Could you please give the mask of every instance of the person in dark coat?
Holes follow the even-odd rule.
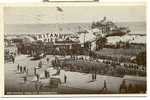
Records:
[[[39,81],[39,75],[37,74],[36,73],[37,81]]]
[[[104,89],[107,89],[106,79],[105,81],[104,79]]]
[[[97,76],[96,73],[96,72],[95,72],[94,77],[95,81]]]
[[[64,75],[64,82],[65,84],[67,80],[67,76],[65,75]]]
[[[22,70],[23,70],[21,65],[20,67],[20,71],[22,74]]]
[[[23,71],[24,72],[26,72],[26,66],[24,66]]]
[[[47,75],[47,71],[46,70],[44,71],[45,77],[45,78],[49,77]]]
[[[47,76],[50,77],[50,72],[47,71]]]
[[[18,63],[17,68],[18,72],[20,68],[19,64]]]
[[[104,80],[104,85],[102,91],[105,93],[107,93],[107,87],[106,80]]]
[[[24,84],[27,80],[27,76],[23,77],[24,79]]]
[[[12,55],[12,61],[14,65],[15,59]]]
[[[94,79],[94,74],[92,72],[92,82]]]
[[[45,73],[46,71],[46,78],[49,78],[50,76],[50,74],[46,69]]]
[[[126,93],[127,92],[127,88],[126,81],[124,79],[121,85],[120,86],[120,90],[119,88],[120,92],[121,93]]]
[[[36,75],[36,68],[34,68],[34,75]]]
[[[94,75],[93,76],[95,81],[96,79],[96,68],[93,69],[93,73]]]
[[[42,62],[41,60],[38,64],[38,67],[41,68],[42,68]]]
[[[48,64],[49,61],[49,58],[46,59]]]

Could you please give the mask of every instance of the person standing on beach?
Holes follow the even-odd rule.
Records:
[[[67,76],[65,75],[64,75],[64,82],[65,84],[67,80]]]
[[[104,86],[102,90],[104,91],[102,92],[106,92],[107,91],[107,87],[106,80],[104,80]]]
[[[12,61],[14,65],[15,60],[14,56],[13,55],[11,56],[12,60]]]
[[[39,81],[39,75],[37,74],[36,73],[37,81]]]
[[[17,70],[18,72],[20,67],[18,63],[17,68]]]
[[[46,59],[48,64],[49,61],[49,58]]]
[[[96,76],[97,72],[96,74],[96,67],[95,69],[94,76],[94,80],[96,80],[97,74]]]
[[[50,73],[46,70],[45,71],[45,77],[48,78],[50,77]]]
[[[24,84],[27,80],[27,76],[22,77],[24,78]]]
[[[38,64],[38,67],[41,68],[42,68],[42,62],[41,60]]]
[[[34,68],[34,75],[36,75],[36,68]]]
[[[24,66],[23,71],[24,72],[26,72],[26,66]]]
[[[26,73],[28,76],[28,73],[29,69],[26,69]]]
[[[20,71],[22,74],[22,66],[20,66]]]
[[[96,72],[95,72],[94,77],[95,81],[97,76],[96,73]]]
[[[92,81],[94,81],[94,74],[92,72]]]
[[[46,79],[47,77],[47,71],[45,69],[44,73]]]

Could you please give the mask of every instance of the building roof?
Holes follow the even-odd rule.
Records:
[[[21,37],[24,41],[25,42],[34,42],[36,40],[30,36],[23,36]]]
[[[122,41],[123,42],[135,43],[140,44],[146,44],[146,36],[142,36],[138,35],[139,36],[135,35],[130,36],[132,35],[126,35],[122,36],[121,37],[119,36],[115,36],[107,37],[108,43],[115,44],[118,42]]]

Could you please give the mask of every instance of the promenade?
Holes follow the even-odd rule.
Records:
[[[73,89],[79,89],[95,91],[100,91],[103,89],[104,85],[104,81],[106,81],[107,89],[109,91],[113,93],[119,93],[120,84],[122,83],[122,78],[109,76],[101,75],[97,75],[97,77],[95,81],[92,81],[92,76],[93,75],[84,73],[67,71],[61,69],[59,74],[57,75],[53,75],[58,71],[52,67],[51,62],[53,59],[54,61],[55,56],[51,55],[48,55],[44,58],[37,60],[30,60],[33,58],[26,56],[28,55],[20,55],[16,57],[14,65],[12,62],[10,62],[5,64],[5,90],[8,92],[29,92],[33,92],[33,94],[37,92],[37,84],[41,85],[42,87],[43,88],[39,91],[48,92],[53,92],[57,93],[58,91],[61,92],[66,89],[68,88]],[[61,80],[61,84],[58,88],[60,89],[57,91],[45,87],[49,87],[49,84],[50,78],[58,78]],[[22,73],[18,72],[17,67],[18,64],[22,66],[26,66],[26,67],[28,70],[28,74],[26,73]],[[37,70],[37,74],[39,74],[39,81],[37,81],[37,77],[34,74],[34,68],[38,67],[38,64],[41,60],[42,62],[42,68],[38,69]],[[45,78],[44,71],[46,70],[50,73],[50,77],[49,78]],[[66,83],[64,83],[64,75],[66,75],[67,79],[66,78]],[[25,83],[23,77],[27,76],[27,80]],[[47,62],[46,58],[49,58],[49,61]],[[69,91],[71,91],[70,89]],[[68,90],[67,91],[68,93]]]

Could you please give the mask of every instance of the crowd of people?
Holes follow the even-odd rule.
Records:
[[[17,71],[22,74],[27,74],[23,77],[24,83],[27,81],[27,77],[29,69],[25,66],[18,64],[17,67]]]
[[[109,55],[105,55],[95,52],[91,52],[93,51],[89,52],[89,56],[96,59],[101,59],[114,61],[123,62],[131,62],[131,60],[129,56],[121,56]]]
[[[123,62],[115,58],[110,57],[106,56],[102,56],[96,55],[95,58],[92,54],[92,56],[86,56],[67,58],[64,57],[63,61],[61,58],[61,60],[57,57],[55,57],[54,61],[53,59],[51,63],[54,69],[55,68],[57,70],[55,74],[51,74],[47,69],[43,70],[44,75],[45,79],[51,79],[52,76],[60,75],[60,71],[61,69],[66,70],[66,68],[70,70],[71,71],[79,71],[85,73],[90,73],[92,77],[91,76],[91,81],[95,81],[97,78],[97,74],[101,74],[105,75],[116,76],[117,73],[119,77],[121,77],[126,74],[135,75],[138,73],[139,76],[145,76],[146,74],[146,70],[144,66],[140,66],[136,64],[131,63]],[[20,64],[18,64],[17,67],[17,71],[21,73],[26,73],[26,74],[23,78],[23,79],[25,83],[28,79],[28,76],[29,70],[27,67]],[[35,81],[40,82],[41,78],[39,77],[41,77],[39,73],[37,73],[37,69],[38,70],[43,68],[43,62],[41,61],[40,60],[37,66],[38,67],[34,67],[34,76],[35,76],[37,80]],[[64,83],[67,83],[68,78],[67,75],[64,75]],[[107,86],[105,85],[107,84],[105,80],[104,85],[104,90],[105,90]],[[51,59],[47,58],[46,57],[47,65],[50,60]],[[14,64],[15,60],[15,58],[13,62]]]
[[[28,74],[28,68],[26,66],[20,65],[18,63],[17,67],[17,71],[21,73],[25,73]]]
[[[58,58],[52,61],[52,65],[55,67],[58,66],[62,68],[63,69],[73,71],[77,71],[89,73],[92,73],[92,68],[94,68],[95,69],[97,74],[103,74],[107,75],[116,76],[122,77],[127,74],[130,75],[146,76],[146,67],[142,65],[138,65],[133,63],[128,63],[111,60],[101,59],[95,59],[84,57],[80,56],[82,57],[75,57],[75,59],[66,58],[62,60],[63,59],[59,60]]]
[[[49,88],[55,88],[53,87],[58,88],[54,86],[57,84],[54,82],[53,83],[53,78],[54,80],[55,76],[60,75],[60,69],[57,69],[56,73],[50,73],[50,70],[48,68],[44,68],[43,62],[41,61],[40,60],[37,66],[39,67],[34,67],[33,72],[33,79],[35,83],[35,88],[38,92],[42,90],[43,88],[44,90],[44,86],[43,83],[40,83],[46,79],[50,80],[49,81],[48,86],[49,84]],[[31,70],[33,70],[28,68],[27,67],[20,64],[17,64],[16,70],[18,70],[16,71],[20,73],[18,74],[24,74],[23,77],[21,77],[25,85],[27,82],[33,82],[28,78],[31,77],[31,72],[29,75],[29,71],[32,72]],[[60,81],[59,84],[63,84],[61,83],[66,84],[67,82],[67,75],[65,74],[64,74],[63,78],[64,77],[63,81]],[[48,60],[47,59],[50,59],[48,58],[47,58],[46,60],[46,61],[50,61]],[[44,76],[41,77],[42,73]],[[41,72],[38,71],[42,70],[41,71]],[[56,81],[55,79],[54,81]]]

